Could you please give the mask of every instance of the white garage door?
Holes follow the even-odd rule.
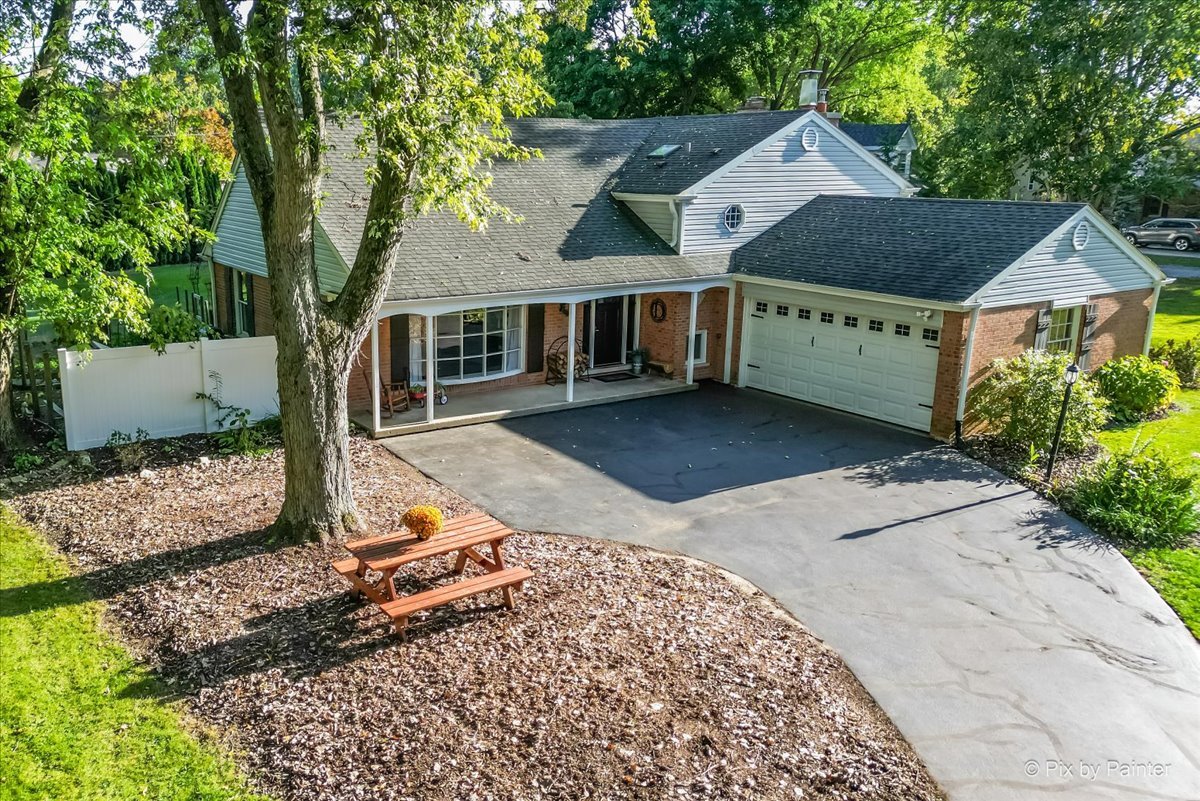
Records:
[[[832,301],[819,295],[798,294],[763,298],[750,297],[746,332],[745,385],[927,431],[930,427],[938,354],[940,315],[927,321],[916,315],[917,309],[873,303],[860,308],[844,298]]]

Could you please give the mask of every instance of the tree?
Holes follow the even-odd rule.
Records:
[[[82,348],[103,337],[103,326],[115,318],[139,330],[148,301],[144,291],[146,278],[105,269],[126,259],[136,268],[145,268],[158,246],[178,241],[191,233],[185,211],[172,197],[176,189],[166,158],[188,139],[182,127],[168,127],[177,97],[154,76],[127,77],[119,67],[129,62],[129,51],[116,32],[132,19],[103,5],[83,9],[73,0],[56,0],[48,4],[0,2],[0,139],[3,143],[0,166],[0,450],[12,451],[18,436],[12,412],[13,347],[19,331],[30,324],[29,308],[53,323],[61,342]]]
[[[838,110],[861,119],[903,119],[909,114],[938,104],[938,100],[925,83],[924,74],[928,60],[937,53],[940,28],[933,15],[931,0],[815,0],[809,6],[770,6],[764,36],[754,38],[744,61],[758,93],[769,100],[772,108],[795,108],[805,71],[820,71],[819,87],[827,89]]]
[[[360,526],[352,491],[348,449],[347,380],[360,346],[375,321],[405,228],[431,209],[450,209],[466,224],[479,228],[494,216],[511,216],[488,197],[485,164],[494,158],[522,159],[535,154],[511,143],[505,115],[530,114],[548,100],[535,79],[542,41],[541,18],[532,3],[518,6],[501,0],[467,2],[391,0],[362,3],[337,0],[255,0],[244,17],[231,0],[197,0],[219,66],[236,145],[260,219],[271,287],[270,304],[278,350],[277,369],[285,458],[285,494],[271,536],[294,541],[339,536]],[[369,160],[365,231],[342,291],[333,300],[324,299],[316,281],[313,232],[325,168],[327,130],[352,116],[361,128],[360,153]],[[559,13],[583,11],[579,4],[559,4]]]
[[[1024,167],[1056,199],[1087,202],[1111,215],[1122,192],[1151,164],[1188,164],[1179,139],[1169,134],[1188,122],[1189,107],[1200,89],[1200,6],[1163,0],[1089,0],[990,0],[963,3],[961,23],[965,31],[955,47],[955,59],[967,77],[967,96],[946,135],[938,142],[931,178],[937,192],[970,197],[1003,197],[1013,184],[1015,171]]]

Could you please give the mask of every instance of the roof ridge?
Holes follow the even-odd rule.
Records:
[[[832,198],[887,202],[898,201],[913,201],[976,204],[995,204],[1007,207],[1026,206],[1041,208],[1053,208],[1057,207],[1078,209],[1090,205],[1084,202],[1070,201],[1051,201],[961,198],[905,196],[872,196],[835,193],[819,193],[816,198]]]

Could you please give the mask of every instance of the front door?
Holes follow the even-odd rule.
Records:
[[[622,359],[622,337],[623,317],[622,312],[624,296],[597,299],[595,306],[595,332],[593,365],[600,366],[620,363]]]

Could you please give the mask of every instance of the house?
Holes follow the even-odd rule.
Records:
[[[865,149],[882,159],[906,178],[911,177],[912,155],[917,148],[917,141],[909,123],[883,124],[875,124],[842,122],[839,127]]]
[[[542,150],[543,159],[494,164],[492,196],[524,218],[520,224],[493,223],[484,233],[472,232],[448,213],[421,219],[405,236],[382,308],[348,389],[355,418],[379,435],[492,419],[512,412],[629,397],[615,388],[677,392],[705,379],[772,392],[874,418],[948,439],[962,426],[966,393],[992,360],[1035,347],[1071,351],[1088,367],[1146,349],[1162,273],[1087,205],[920,199],[906,179],[817,109],[615,121],[524,119],[511,124],[515,141]],[[270,335],[265,262],[256,213],[240,171],[218,210],[211,256],[220,329],[231,335]],[[315,243],[320,282],[331,295],[339,290],[362,235],[367,192],[361,160],[352,159],[354,130],[335,131]],[[632,348],[647,347],[662,376],[610,385],[574,380],[547,386],[548,355],[570,332],[578,343],[578,359],[599,375],[622,370]],[[375,386],[395,379],[423,383],[432,374],[447,387],[451,406],[416,410],[384,420]]]

